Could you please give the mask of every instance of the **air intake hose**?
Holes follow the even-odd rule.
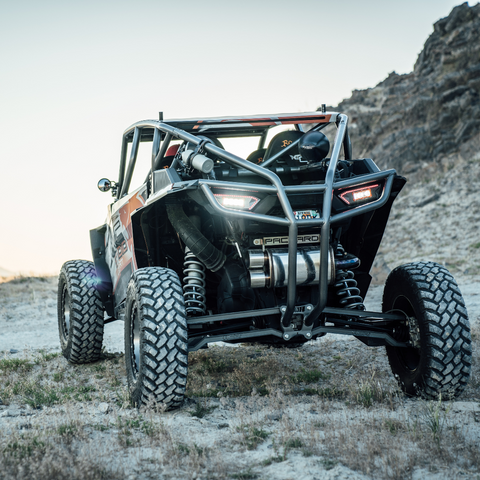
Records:
[[[170,222],[179,235],[181,239],[190,250],[207,268],[213,272],[218,271],[224,264],[226,260],[226,256],[209,242],[188,217],[185,213],[182,206],[178,204],[166,205],[167,216]]]

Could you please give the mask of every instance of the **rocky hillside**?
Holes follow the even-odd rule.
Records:
[[[460,161],[480,159],[480,4],[470,7],[465,3],[454,8],[449,16],[438,21],[417,60],[412,73],[399,75],[394,72],[374,88],[354,91],[351,97],[343,101],[333,109],[346,113],[350,119],[350,132],[356,158],[371,157],[383,168],[394,168],[401,174],[417,180],[429,178],[434,174],[447,171]]]
[[[376,283],[383,283],[391,268],[410,261],[432,260],[447,266],[457,278],[467,276],[480,276],[480,198],[478,194],[480,182],[480,4],[470,7],[465,3],[454,8],[449,16],[438,21],[417,60],[413,72],[403,75],[392,73],[374,88],[353,91],[352,96],[331,109],[345,113],[349,116],[353,150],[355,158],[370,157],[382,168],[394,168],[409,181],[396,201],[372,272]]]

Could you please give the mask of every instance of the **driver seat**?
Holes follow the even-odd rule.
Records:
[[[301,138],[305,133],[294,130],[277,133],[271,140],[265,153],[263,162],[277,154],[294,142]],[[298,145],[277,159],[277,163],[285,163],[291,165],[298,165],[298,161],[294,157],[299,155]]]

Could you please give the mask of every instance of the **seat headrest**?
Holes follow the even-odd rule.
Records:
[[[266,152],[264,158],[264,162],[270,158],[280,152],[294,142],[304,135],[304,133],[297,131],[285,131],[279,133],[273,137],[269,144]],[[289,161],[292,159],[290,158],[299,154],[298,147],[294,147],[294,148],[290,150],[284,155],[280,156],[278,160],[282,162]]]
[[[260,149],[253,151],[255,152],[250,153],[246,160],[253,163],[258,164],[262,163],[265,155],[266,149],[262,148],[264,149]]]

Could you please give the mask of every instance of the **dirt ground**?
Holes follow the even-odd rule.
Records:
[[[141,411],[131,408],[127,395],[122,322],[116,322],[105,326],[104,357],[96,364],[71,366],[60,354],[56,315],[57,278],[0,278],[0,478],[13,479],[213,479],[293,479],[298,480],[387,478],[392,479],[480,479],[480,465],[480,244],[476,222],[480,208],[476,185],[480,172],[480,162],[469,162],[443,177],[406,187],[396,201],[373,269],[374,281],[365,302],[368,310],[381,310],[383,283],[390,270],[405,262],[430,259],[447,267],[456,277],[466,303],[472,329],[473,364],[469,387],[454,401],[427,401],[403,396],[392,374],[383,348],[370,348],[353,338],[328,335],[297,349],[277,349],[248,344],[233,346],[219,344],[189,355],[188,397],[181,409],[168,413],[153,405]]]
[[[118,322],[105,327],[105,354],[102,360],[90,365],[72,366],[59,353],[56,313],[56,278],[19,278],[0,283],[0,466],[5,478],[71,479],[82,478],[149,478],[323,479],[410,478],[418,479],[465,478],[478,479],[480,475],[480,378],[478,352],[480,333],[480,297],[475,277],[463,276],[459,282],[467,304],[474,338],[474,362],[470,385],[456,401],[428,401],[408,398],[400,392],[392,375],[383,348],[369,348],[355,339],[328,335],[299,349],[278,349],[246,344],[236,347],[218,345],[189,355],[188,399],[180,410],[165,413],[154,407],[139,411],[130,407],[127,394],[123,350],[123,325]],[[365,302],[369,310],[380,309],[382,286],[373,286]]]

